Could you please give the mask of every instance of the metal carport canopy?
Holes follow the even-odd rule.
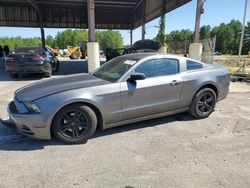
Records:
[[[27,27],[60,28],[88,28],[88,21],[87,0],[0,0],[0,26]],[[160,16],[163,12],[166,13],[179,7],[187,3],[192,0],[128,0],[124,1],[120,0],[95,0],[95,27],[98,29],[134,29]]]

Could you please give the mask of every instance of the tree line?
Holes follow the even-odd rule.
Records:
[[[70,29],[60,32],[59,31],[55,37],[49,36],[47,36],[46,40],[46,44],[54,48],[56,48],[63,49],[67,47],[67,45],[75,46],[79,46],[79,43],[83,41],[88,41],[88,34],[87,30],[73,30]],[[105,50],[104,51],[108,48],[122,48],[123,46],[123,40],[122,35],[117,31],[108,30],[104,31],[96,31],[96,39],[99,43],[101,49]]]
[[[222,52],[224,54],[237,54],[239,46],[242,27],[241,21],[236,20],[232,20],[228,23],[222,23],[218,26],[212,28],[210,25],[205,25],[201,27],[200,32],[200,38],[202,39],[214,37],[216,36],[216,51]],[[81,29],[68,29],[57,33],[55,37],[49,36],[46,37],[46,44],[54,48],[63,49],[68,45],[79,46],[79,42],[88,40],[88,34],[87,30]],[[172,44],[183,43],[188,44],[193,41],[193,33],[191,30],[187,29],[173,31],[163,37],[165,28],[161,27],[158,35],[155,39],[163,43],[163,39],[167,45]],[[96,34],[97,41],[100,43],[100,49],[106,50],[108,48],[120,48],[124,47],[123,43],[123,39],[119,31],[105,30],[107,31],[97,31]],[[34,46],[41,45],[41,39],[38,37],[31,38],[11,37],[2,37],[0,40],[0,45],[8,45],[10,49],[14,49],[19,46]],[[247,54],[250,49],[250,20],[246,25],[242,54]],[[165,20],[163,20],[161,25],[165,25]],[[188,49],[188,45],[186,48]]]
[[[88,39],[88,34],[87,30],[81,29],[67,29],[56,34],[55,37],[51,36],[50,35],[46,37],[46,45],[47,45],[54,48],[61,49],[65,49],[68,45],[75,46],[79,46],[80,41],[81,42],[86,42]],[[100,45],[100,49],[103,49],[104,51],[108,48],[122,48],[123,46],[123,40],[122,35],[117,31],[107,30],[105,31],[96,31],[96,38]],[[27,38],[23,38],[19,37],[4,37],[0,38],[0,45],[8,45],[10,49],[15,49],[16,47],[23,46],[37,46],[41,45],[41,40],[39,37]]]
[[[200,39],[212,38],[216,36],[216,44],[215,51],[218,51],[224,54],[238,54],[239,47],[242,28],[242,25],[240,21],[236,20],[231,20],[228,24],[222,23],[218,26],[212,28],[210,25],[205,25],[201,27],[200,32]],[[176,43],[176,44],[181,42],[184,43],[189,43],[193,42],[194,33],[191,30],[187,29],[182,29],[184,30],[179,30],[173,31],[168,34],[166,34],[166,44]],[[250,49],[250,20],[246,25],[245,29],[245,33],[244,37],[243,44],[242,54],[247,54]]]
[[[3,46],[8,45],[10,49],[15,49],[16,47],[23,46],[36,46],[41,45],[41,39],[39,37],[27,38],[23,38],[19,36],[17,37],[1,37],[0,40],[0,45]]]

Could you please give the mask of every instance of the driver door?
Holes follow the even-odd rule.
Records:
[[[182,89],[182,78],[179,72],[179,64],[178,60],[174,59],[155,59],[144,62],[137,67],[134,72],[144,73],[147,79],[143,80],[131,81],[121,82],[121,100],[123,116],[124,120],[155,114],[177,109],[179,105]]]

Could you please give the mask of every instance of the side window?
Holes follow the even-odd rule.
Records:
[[[144,73],[146,77],[146,78],[151,77],[162,76],[166,75],[170,75],[175,74],[179,72],[179,64],[178,60],[174,59],[153,59],[155,60],[150,60],[138,66],[135,70],[135,72]]]
[[[187,70],[192,70],[199,69],[203,68],[203,65],[200,63],[194,61],[188,60],[186,62],[187,66]]]
[[[51,55],[51,53],[49,49],[45,48],[45,54],[48,55],[46,56]]]

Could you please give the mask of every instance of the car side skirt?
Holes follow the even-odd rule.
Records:
[[[187,108],[183,108],[176,110],[170,111],[162,113],[155,114],[146,116],[139,117],[123,121],[113,123],[109,124],[104,124],[103,129],[106,129],[119,126],[123,125],[128,124],[134,123],[147,120],[153,119],[166,116],[171,115],[172,115],[188,111],[189,109],[189,107],[185,107]]]

